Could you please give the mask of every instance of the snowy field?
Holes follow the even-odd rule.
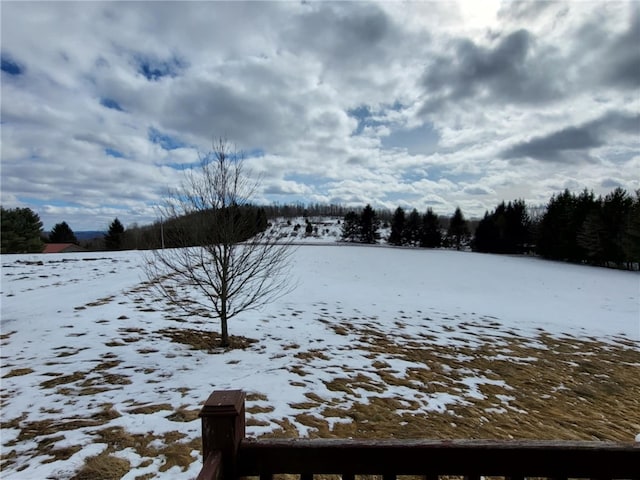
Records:
[[[199,350],[175,341],[180,331],[218,329],[209,319],[188,318],[152,297],[144,283],[140,252],[45,255],[3,255],[1,292],[2,478],[73,478],[91,458],[118,459],[125,479],[163,478],[194,478],[201,466],[199,407],[214,389],[244,389],[248,394],[248,434],[291,436],[417,436],[437,438],[535,438],[535,431],[553,438],[633,440],[640,425],[640,335],[640,276],[636,273],[549,262],[533,258],[383,247],[306,245],[298,247],[293,258],[294,291],[261,311],[247,312],[230,323],[230,334],[258,340],[247,347],[222,353]]]

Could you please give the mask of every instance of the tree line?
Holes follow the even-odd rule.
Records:
[[[637,270],[640,264],[640,189],[633,196],[620,187],[603,197],[585,190],[578,194],[566,191],[552,196],[545,207],[527,206],[524,200],[502,202],[476,222],[465,218],[459,207],[451,217],[437,216],[431,208],[421,214],[415,208],[408,212],[400,206],[392,213],[387,210],[374,210],[370,205],[357,209],[333,205],[309,205],[231,206],[223,214],[242,218],[242,225],[252,225],[250,230],[236,233],[243,239],[266,230],[269,218],[322,216],[343,217],[341,237],[342,241],[372,244],[381,242],[380,228],[387,228],[390,234],[383,241],[395,246],[468,249],[478,252],[508,254],[536,254],[549,259]],[[133,225],[126,229],[116,217],[106,234],[82,245],[91,250],[116,250],[170,248],[188,244],[197,245],[200,237],[217,221],[204,211],[170,218],[144,226]],[[2,253],[22,253],[41,252],[45,242],[82,244],[66,222],[57,223],[47,237],[43,230],[39,216],[29,208],[2,209]]]
[[[537,254],[544,258],[571,262],[630,269],[640,269],[640,189],[633,197],[620,187],[603,197],[595,197],[594,193],[586,190],[577,195],[566,190],[552,197],[540,215],[534,215],[537,209],[526,205],[525,201],[520,199],[506,203],[502,202],[491,212],[487,212],[474,228],[458,207],[447,221],[429,209],[422,215],[414,208],[408,215],[401,206],[396,209],[390,221],[390,232],[386,242],[391,245],[430,248],[469,248],[475,252],[506,254]],[[352,211],[345,214],[342,232],[342,241],[366,243],[377,243],[380,238],[378,230],[380,223],[371,222],[371,208],[368,204],[360,215]]]

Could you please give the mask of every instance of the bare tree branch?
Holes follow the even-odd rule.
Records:
[[[212,153],[200,159],[199,167],[186,172],[180,187],[169,194],[160,209],[167,234],[168,244],[174,248],[155,250],[146,258],[145,271],[149,281],[159,295],[191,315],[202,315],[204,311],[220,320],[222,346],[229,346],[228,320],[245,311],[262,307],[291,291],[289,263],[294,247],[265,232],[266,222],[259,224],[259,211],[250,202],[259,186],[244,169],[244,160],[242,154],[231,148],[225,139],[214,141]]]

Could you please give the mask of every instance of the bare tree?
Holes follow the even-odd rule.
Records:
[[[226,140],[220,139],[214,143],[212,151],[201,159],[199,167],[186,171],[184,180],[178,189],[170,193],[161,209],[164,220],[165,243],[172,248],[155,250],[147,257],[146,271],[149,281],[163,297],[192,315],[216,317],[220,320],[221,347],[230,346],[228,321],[242,312],[260,307],[271,302],[290,291],[289,262],[293,250],[290,243],[280,240],[266,230],[266,214],[250,204],[258,185],[243,168],[244,160],[242,153],[230,148]]]

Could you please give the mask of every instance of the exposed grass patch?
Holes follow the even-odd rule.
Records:
[[[103,453],[110,453],[131,448],[140,456],[146,458],[153,458],[164,457],[165,463],[159,468],[160,472],[164,472],[176,466],[180,467],[185,472],[191,463],[196,459],[191,455],[194,450],[199,451],[201,442],[199,438],[184,442],[185,435],[178,431],[171,431],[158,436],[149,433],[145,434],[132,434],[120,427],[110,427],[97,432],[97,443],[105,443],[109,446]]]
[[[98,455],[90,457],[86,459],[84,464],[76,474],[70,480],[119,480],[130,471],[131,465],[129,461],[115,456],[105,451]]]
[[[93,302],[88,303],[84,306],[87,307],[93,307],[105,305],[109,303],[115,299],[115,297],[113,296],[108,296],[99,299]]]
[[[329,360],[329,357],[321,350],[317,349],[313,349],[305,352],[300,352],[295,354],[295,357],[302,360],[308,360],[314,358],[325,360]]]
[[[246,412],[252,414],[264,413],[268,413],[274,411],[274,407],[270,406],[263,406],[253,405],[255,406],[248,407],[246,408]]]
[[[4,340],[9,339],[12,335],[16,333],[18,331],[12,331],[8,332],[5,333],[1,334],[0,335],[0,340]]]
[[[112,360],[110,361],[102,362],[92,369],[92,371],[98,372],[106,370],[117,367],[118,365],[122,363],[122,361],[120,360]]]
[[[67,384],[72,383],[85,379],[87,373],[83,372],[74,372],[73,374],[60,376],[54,378],[40,383],[40,388],[52,388],[59,385]]]
[[[186,406],[182,406],[171,414],[165,417],[168,419],[175,422],[190,422],[198,418],[199,413],[201,409],[190,409]]]
[[[2,377],[3,378],[7,378],[27,375],[34,372],[34,370],[30,368],[17,368],[19,369],[14,369],[9,372]]]
[[[253,344],[259,342],[257,340],[241,336],[229,336],[230,346],[223,350],[219,349],[220,341],[220,335],[215,332],[204,331],[191,329],[187,329],[168,328],[157,332],[169,338],[174,342],[189,346],[195,350],[202,350],[211,353],[218,353],[222,351],[227,351],[235,349],[244,349],[248,348]]]
[[[261,393],[256,392],[252,392],[247,394],[246,395],[246,400],[249,401],[267,401],[268,399],[269,398],[265,395]]]
[[[103,404],[100,411],[88,417],[75,416],[66,418],[48,419],[33,421],[26,421],[26,414],[14,420],[2,424],[2,428],[13,428],[21,430],[16,439],[5,445],[12,446],[21,442],[38,438],[58,435],[61,432],[74,430],[87,427],[94,427],[102,425],[120,416],[120,414],[114,409],[112,404]]]
[[[137,414],[151,414],[156,413],[160,411],[170,411],[174,408],[169,404],[163,403],[161,404],[157,404],[145,405],[133,408],[127,411],[128,413]]]
[[[88,350],[88,346],[84,348],[79,348],[75,350],[67,350],[59,353],[56,357],[58,358],[62,358],[72,356],[77,354],[84,350]],[[57,349],[64,349],[68,347],[66,347],[60,347]]]
[[[141,348],[143,349],[138,349],[137,352],[141,354],[146,354],[155,353],[159,352],[159,350],[154,348]]]

